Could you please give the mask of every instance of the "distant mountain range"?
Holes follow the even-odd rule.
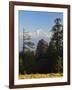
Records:
[[[26,36],[29,35],[31,36],[31,40],[35,43],[35,48],[36,48],[39,40],[44,39],[48,44],[51,38],[53,33],[49,31],[46,31],[41,29],[37,29],[37,30],[32,32],[31,30],[31,32],[25,31],[25,34]],[[23,32],[19,32],[19,50],[20,52],[23,46]]]

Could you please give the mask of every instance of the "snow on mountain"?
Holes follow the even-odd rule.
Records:
[[[25,34],[30,36],[32,41],[34,42],[35,46],[36,47],[38,43],[39,40],[43,39],[49,43],[53,33],[51,31],[47,31],[40,29],[36,29],[38,30],[27,32],[29,31],[25,31]],[[19,32],[19,49],[21,50],[23,46],[23,32]]]

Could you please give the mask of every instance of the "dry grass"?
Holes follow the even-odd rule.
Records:
[[[55,78],[60,77],[64,76],[63,75],[63,73],[50,73],[46,74],[26,74],[22,75],[24,74],[20,75],[19,74],[19,79],[26,79],[39,78],[52,78],[57,77]]]

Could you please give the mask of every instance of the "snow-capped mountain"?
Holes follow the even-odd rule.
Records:
[[[30,40],[34,42],[35,46],[36,47],[39,40],[43,39],[49,43],[53,33],[51,31],[47,31],[40,29],[36,29],[38,30],[32,31],[28,32],[30,31],[26,31],[25,30],[24,35],[26,38],[28,34],[29,35],[31,39]],[[23,32],[19,32],[19,47],[20,51],[23,46]]]

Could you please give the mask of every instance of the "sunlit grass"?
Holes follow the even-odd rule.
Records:
[[[56,77],[55,78],[64,76],[63,75],[63,73],[49,73],[47,74],[23,74],[25,75],[21,74],[19,75],[19,79],[26,79],[39,78],[52,78]]]

